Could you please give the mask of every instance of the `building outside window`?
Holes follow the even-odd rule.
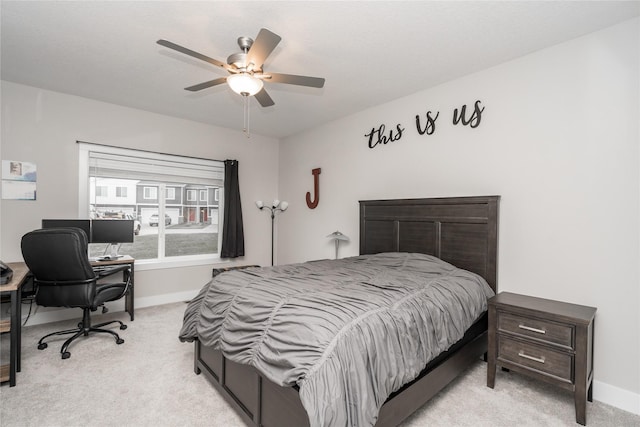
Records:
[[[200,190],[200,202],[207,202],[208,200],[208,190]]]
[[[80,217],[124,219],[135,219],[134,227],[139,227],[139,233],[134,236],[134,243],[123,243],[118,252],[129,255],[146,263],[165,262],[170,260],[211,262],[218,255],[221,238],[219,214],[222,210],[221,201],[208,201],[206,195],[208,190],[204,190],[205,198],[197,201],[198,190],[186,188],[215,188],[216,193],[224,184],[224,163],[218,161],[108,147],[80,142]],[[107,249],[104,245],[90,244],[90,256],[97,256]],[[166,198],[158,198],[158,194],[164,194]]]

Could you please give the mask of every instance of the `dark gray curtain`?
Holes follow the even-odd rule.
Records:
[[[234,258],[244,256],[244,238],[242,213],[238,175],[238,161],[234,160],[225,160],[224,203],[224,216],[222,246],[220,256],[223,258]]]

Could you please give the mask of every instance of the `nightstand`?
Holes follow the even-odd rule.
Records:
[[[553,384],[573,392],[574,396],[577,423],[586,425],[586,401],[592,401],[593,363],[593,343],[595,308],[511,293],[503,292],[489,300],[488,319],[488,359],[487,386],[494,389],[496,372],[498,366]]]

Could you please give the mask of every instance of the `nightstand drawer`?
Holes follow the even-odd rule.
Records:
[[[551,376],[557,379],[572,383],[573,379],[572,366],[573,368],[573,355],[568,353],[561,352],[533,344],[499,336],[498,341],[498,360],[510,362],[545,375]]]
[[[498,315],[498,330],[535,339],[565,347],[569,349],[574,349],[574,341],[573,343],[574,330],[573,326],[556,323],[538,319],[499,312]]]

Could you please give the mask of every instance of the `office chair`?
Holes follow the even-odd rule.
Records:
[[[83,317],[77,328],[51,333],[41,338],[37,348],[43,350],[48,346],[44,340],[50,336],[74,334],[62,344],[61,352],[62,360],[71,357],[68,348],[73,341],[82,336],[87,336],[91,333],[104,333],[111,334],[119,345],[125,342],[118,334],[102,327],[115,323],[119,323],[121,331],[127,328],[121,321],[116,320],[92,326],[90,312],[97,310],[98,306],[103,306],[103,313],[106,312],[105,302],[119,299],[127,293],[130,285],[130,267],[126,265],[119,266],[96,273],[89,262],[87,237],[84,231],[78,228],[53,228],[35,230],[24,235],[21,242],[21,247],[24,260],[34,277],[34,285],[36,289],[35,300],[38,305],[52,307],[83,308]],[[124,271],[124,281],[115,283],[98,283],[99,279]]]

